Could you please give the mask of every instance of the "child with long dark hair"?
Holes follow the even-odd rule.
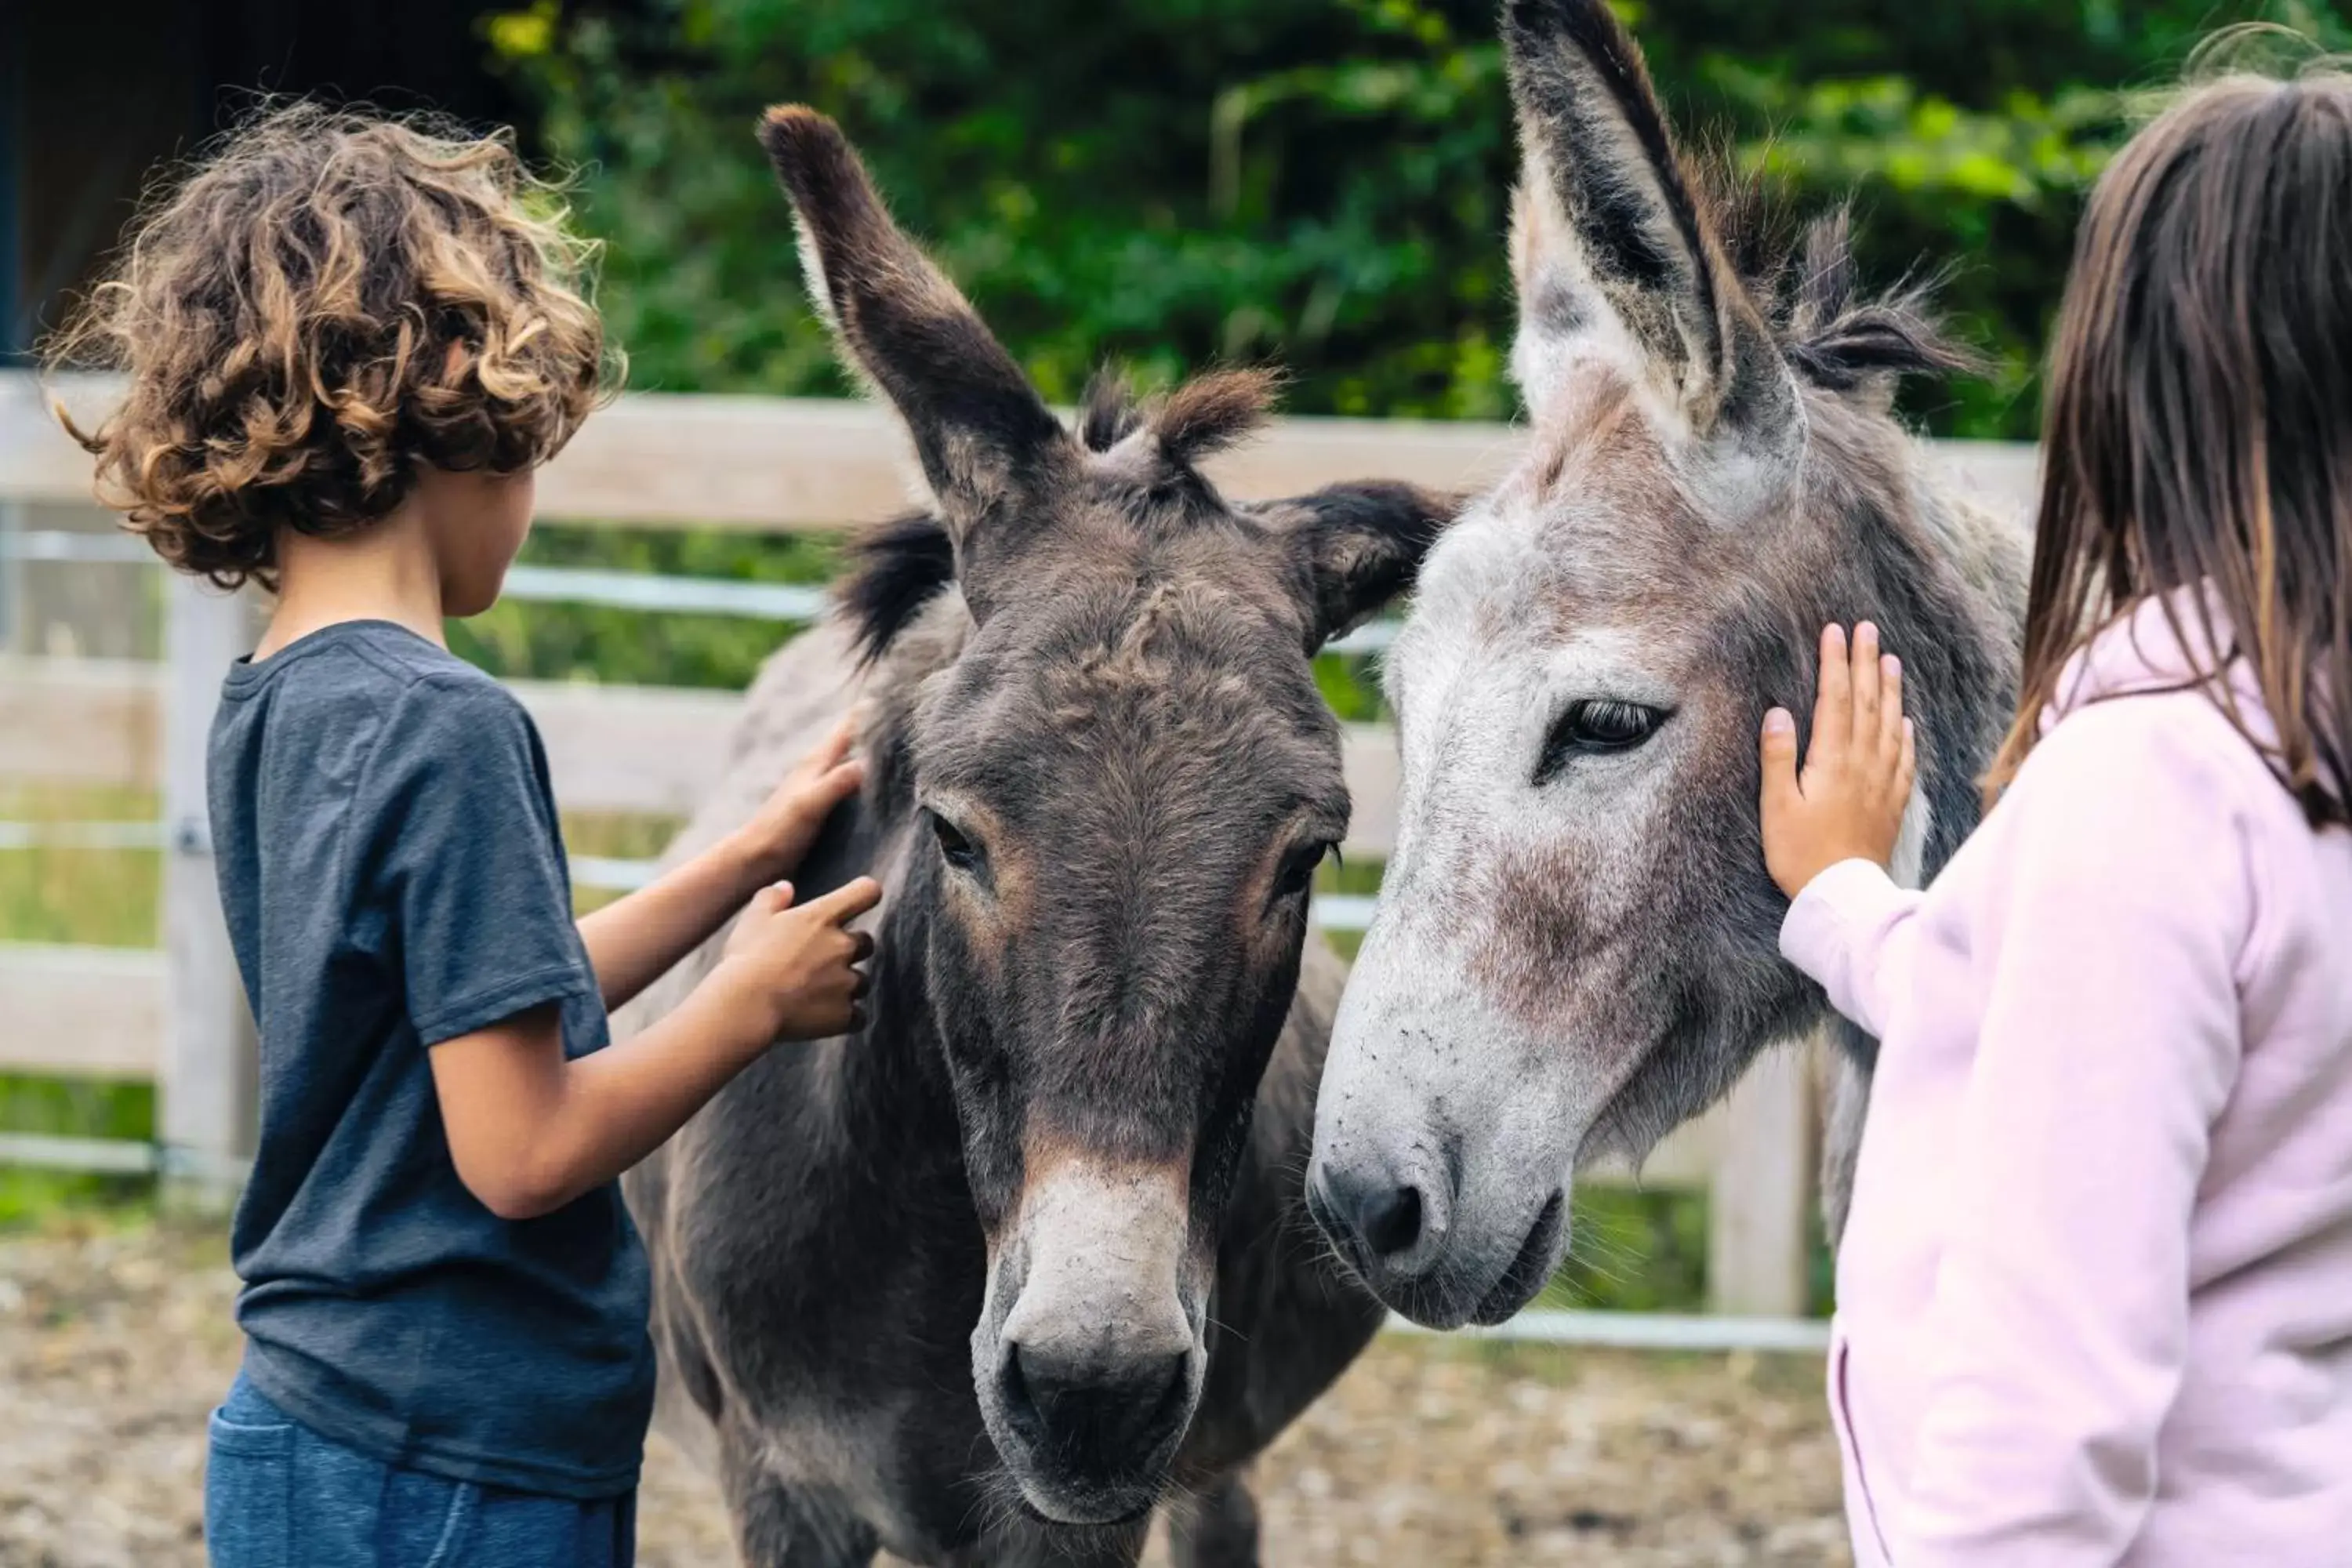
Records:
[[[1763,734],[1766,857],[1792,900],[1781,948],[1883,1044],[1839,1266],[1832,1379],[1856,1558],[1862,1564],[2315,1568],[2352,1559],[2352,79],[2320,70],[2290,81],[2230,76],[2191,91],[2121,152],[2090,202],[2058,335],[2019,720],[1988,781],[1999,802],[1926,894],[1899,890],[1883,872],[1910,788],[1899,667],[1867,626],[1827,632],[1812,744],[1801,777],[1791,716],[1775,711]]]

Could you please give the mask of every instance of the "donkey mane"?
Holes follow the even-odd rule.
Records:
[[[1834,394],[1853,391],[1869,380],[1917,374],[1937,377],[1982,370],[1982,355],[1950,334],[1933,300],[1947,271],[1910,275],[1875,295],[1864,289],[1855,255],[1852,207],[1843,204],[1799,226],[1784,189],[1769,176],[1740,174],[1729,149],[1717,146],[1693,157],[1689,188],[1693,202],[1719,240],[1727,260],[1762,311],[1790,367],[1805,381]]]
[[[877,663],[926,605],[956,580],[953,544],[945,525],[929,511],[907,513],[867,530],[848,545],[849,568],[835,588],[835,596],[850,632],[859,668]]]
[[[1189,470],[1200,460],[1234,445],[1263,425],[1270,416],[1283,379],[1279,372],[1259,366],[1213,370],[1181,384],[1157,400],[1139,396],[1122,373],[1107,366],[1091,377],[1084,399],[1079,435],[1089,452],[1105,453],[1146,426],[1155,430],[1164,459],[1174,468]]]
[[[1942,273],[1909,277],[1874,297],[1864,292],[1853,249],[1850,209],[1842,207],[1810,223],[1795,263],[1784,266],[1772,318],[1791,365],[1805,378],[1832,392],[1847,392],[1874,377],[1922,374],[1938,377],[1980,370],[1983,356],[1949,334],[1932,305]]]
[[[1149,489],[1199,480],[1197,462],[1244,439],[1269,418],[1282,380],[1277,371],[1255,367],[1223,369],[1204,374],[1156,398],[1139,395],[1122,373],[1107,366],[1091,378],[1079,413],[1078,437],[1088,453],[1105,454],[1147,427],[1157,437],[1158,461],[1141,481]],[[948,526],[931,512],[916,510],[870,529],[848,545],[849,565],[835,592],[862,668],[877,663],[931,600],[956,582],[955,552]]]

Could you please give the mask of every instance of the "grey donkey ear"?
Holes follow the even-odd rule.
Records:
[[[1463,499],[1397,482],[1369,481],[1336,485],[1266,506],[1263,513],[1283,527],[1301,577],[1307,616],[1307,647],[1312,653],[1412,586],[1427,552],[1458,511]]]
[[[975,527],[1034,483],[1041,469],[1069,458],[1069,437],[1051,411],[955,287],[896,226],[851,144],[832,120],[804,106],[769,109],[759,128],[760,139],[793,203],[809,290],[858,370],[895,405],[905,422],[961,565]]]
[[[1513,367],[1524,395],[1536,408],[1563,383],[1577,357],[1631,342],[1641,362],[1623,368],[1660,379],[1696,432],[1706,436],[1727,412],[1754,417],[1793,413],[1787,374],[1758,311],[1729,266],[1678,153],[1639,49],[1604,0],[1507,0],[1502,25],[1524,164],[1514,204],[1512,262],[1522,310]]]

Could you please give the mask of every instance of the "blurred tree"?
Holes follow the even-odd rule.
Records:
[[[536,143],[576,168],[578,220],[608,242],[601,300],[639,388],[842,395],[850,389],[803,296],[789,214],[751,132],[764,105],[798,100],[834,114],[860,145],[903,222],[926,238],[1050,398],[1070,400],[1104,359],[1168,379],[1217,360],[1269,360],[1291,370],[1293,411],[1498,419],[1517,407],[1505,374],[1512,310],[1503,243],[1516,154],[1490,0],[534,0],[484,23],[491,60],[540,110]],[[1885,283],[1920,268],[1948,268],[1944,300],[1993,363],[1985,380],[1914,391],[1910,415],[1935,434],[2031,439],[2038,415],[2033,372],[2063,278],[2081,196],[2130,123],[2133,91],[2170,83],[2199,38],[2219,25],[2265,16],[2336,47],[2352,39],[2334,0],[1612,0],[1639,35],[1685,135],[1777,177],[1801,211],[1856,201],[1866,275]],[[762,623],[510,603],[454,634],[467,654],[499,672],[740,686],[779,633]],[[549,530],[535,538],[530,557],[740,577],[817,578],[831,558],[805,542],[716,534]],[[1326,689],[1350,715],[1374,710],[1372,689],[1339,660],[1325,660]]]
[[[642,385],[838,392],[845,387],[802,299],[788,210],[749,132],[764,104],[801,100],[835,115],[859,143],[903,221],[925,237],[1052,398],[1073,398],[1097,360],[1113,355],[1163,375],[1209,359],[1280,358],[1301,374],[1301,407],[1496,416],[1506,410],[1497,330],[1507,314],[1499,246],[1509,168],[1498,59],[1481,6],[1400,0],[1147,0],[1113,6],[1067,0],[931,4],[900,0],[676,0],[635,15],[539,7],[493,26],[492,46],[541,93],[545,144],[583,165],[582,218],[611,241],[604,302]]]
[[[543,105],[542,142],[582,168],[582,221],[611,240],[604,300],[641,386],[834,393],[846,389],[802,299],[787,212],[749,132],[762,105],[806,100],[837,117],[864,150],[903,220],[928,239],[1051,397],[1070,399],[1097,360],[1112,356],[1167,376],[1216,359],[1272,359],[1293,370],[1295,410],[1498,418],[1514,405],[1504,371],[1511,312],[1501,245],[1514,156],[1490,0],[640,0],[624,8],[541,0],[488,24],[493,53]],[[1942,433],[2023,437],[2032,433],[2032,367],[2063,275],[2078,197],[2126,127],[2124,89],[2167,82],[2199,36],[2221,22],[2268,16],[2336,43],[2347,36],[2330,0],[1982,0],[1931,5],[1889,0],[1619,0],[1685,131],[1714,132],[1745,163],[1780,175],[1802,208],[1858,197],[1869,268],[1886,280],[1919,266],[1955,266],[1946,297],[1999,365],[1989,384],[1932,397],[1917,413]]]

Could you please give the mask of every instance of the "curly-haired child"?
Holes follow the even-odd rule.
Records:
[[[259,1032],[261,1110],[257,1156],[232,1231],[246,1363],[210,1426],[206,1540],[222,1568],[436,1561],[593,1568],[630,1559],[633,1499],[653,1389],[646,1264],[614,1181],[775,1040],[829,1036],[854,1025],[870,940],[846,927],[879,896],[866,879],[798,908],[780,883],[862,774],[845,726],[794,773],[746,829],[647,888],[575,923],[545,760],[531,721],[510,693],[446,650],[443,620],[488,608],[530,523],[534,468],[556,454],[596,404],[607,376],[600,324],[583,291],[586,258],[506,140],[305,106],[268,113],[233,135],[141,217],[115,271],[55,346],[51,361],[124,372],[121,403],[81,440],[97,458],[101,491],[170,564],[228,586],[257,581],[276,595],[259,649],[227,671],[209,749],[210,808],[223,902]],[[635,1039],[608,1045],[606,1016],[741,910],[721,963],[680,1010]]]

